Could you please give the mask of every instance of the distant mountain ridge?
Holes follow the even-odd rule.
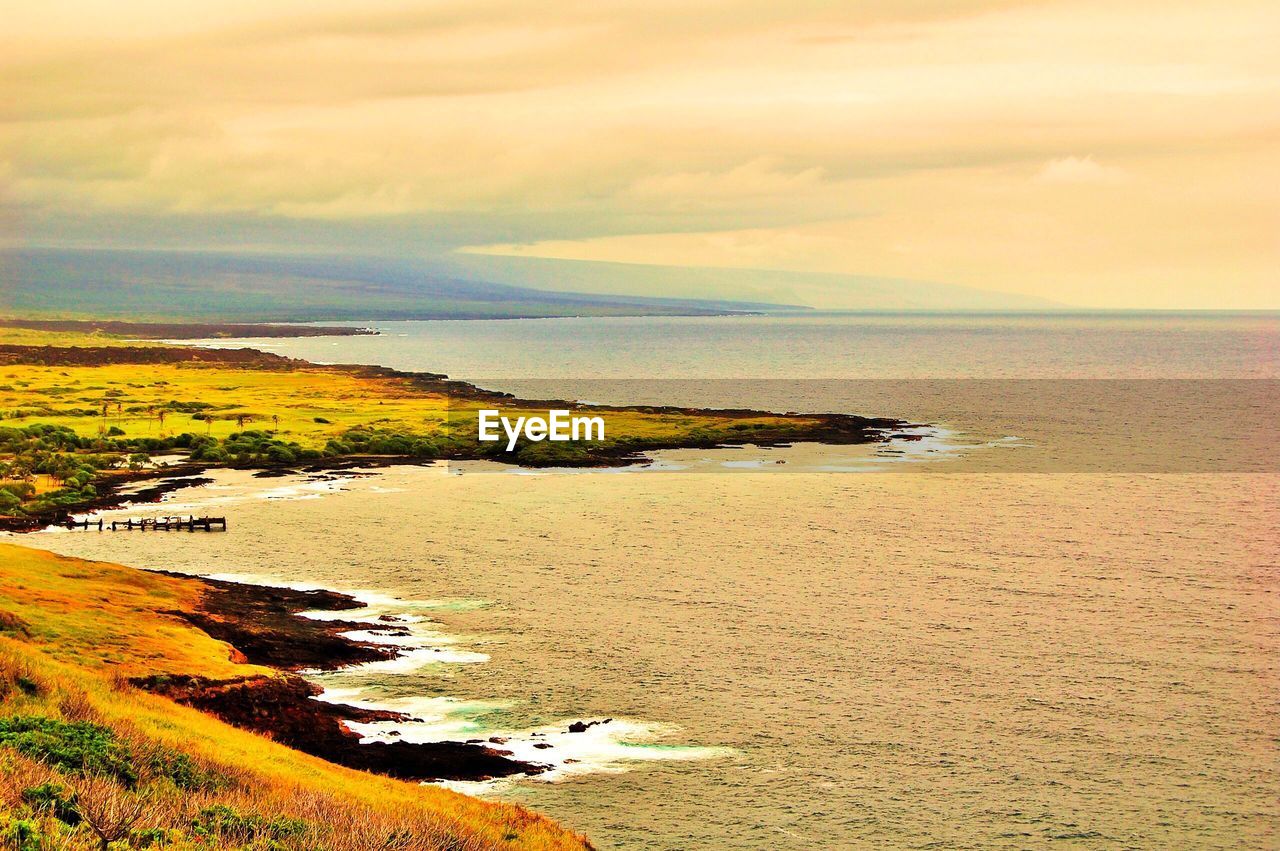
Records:
[[[923,281],[768,270],[645,265],[462,253],[422,259],[165,250],[24,248],[0,250],[0,314],[34,318],[81,318],[167,321],[270,322],[296,321],[523,318],[640,315],[702,315],[820,308],[852,310],[1054,310],[1064,306],[1044,299]],[[692,297],[636,295],[653,291],[688,294]]]
[[[658,298],[540,290],[518,285],[454,276],[430,263],[379,258],[106,249],[25,248],[0,252],[0,311],[17,316],[60,318],[80,317],[220,321],[277,321],[514,318],[590,315],[705,315],[800,307],[721,299]]]

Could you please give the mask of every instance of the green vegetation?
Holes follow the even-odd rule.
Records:
[[[222,841],[236,846],[253,844],[259,840],[276,843],[305,835],[309,827],[306,821],[292,818],[266,817],[256,813],[244,814],[222,803],[202,809],[192,821],[192,830],[198,836]]]
[[[40,716],[13,716],[0,719],[0,747],[8,747],[30,758],[69,772],[109,776],[124,785],[131,787],[136,784],[138,776],[132,755],[116,739],[110,729],[84,722],[71,723]]]

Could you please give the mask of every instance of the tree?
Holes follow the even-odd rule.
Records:
[[[248,422],[252,419],[251,415],[242,413],[236,415],[236,422],[239,430],[243,431],[246,424]]]
[[[10,478],[21,481],[29,481],[32,477],[34,472],[31,458],[25,455],[16,456],[9,464],[7,474]]]
[[[152,802],[154,795],[148,790],[133,792],[120,785],[112,778],[101,775],[89,775],[74,783],[77,811],[98,840],[100,851],[108,851],[110,843],[125,839]]]

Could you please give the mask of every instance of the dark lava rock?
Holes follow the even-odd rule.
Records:
[[[259,676],[223,681],[194,677],[152,677],[135,680],[132,684],[206,712],[230,724],[266,734],[282,744],[344,766],[408,780],[481,780],[518,774],[538,774],[545,768],[509,758],[510,754],[472,743],[361,742],[361,736],[347,728],[344,721],[368,721],[403,720],[404,714],[383,710],[371,710],[313,700],[322,690],[298,676],[289,674],[281,676]]]
[[[298,613],[310,610],[344,611],[364,608],[366,604],[348,595],[324,590],[300,590],[252,585],[167,573],[204,584],[205,591],[196,611],[170,611],[215,638],[231,644],[251,663],[286,669],[329,669],[397,657],[398,648],[350,640],[340,634],[347,631],[368,629],[368,625],[345,621],[319,621],[296,617]]]

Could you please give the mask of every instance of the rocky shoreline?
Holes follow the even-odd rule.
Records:
[[[402,652],[396,647],[353,640],[341,634],[353,630],[402,634],[404,627],[391,618],[382,625],[299,617],[305,611],[357,611],[367,604],[349,595],[323,590],[305,590],[253,585],[165,572],[170,576],[202,584],[201,602],[195,610],[177,610],[170,613],[231,646],[236,661],[277,669],[278,673],[223,680],[192,676],[155,676],[133,679],[135,686],[205,712],[235,726],[261,733],[287,746],[344,766],[413,781],[456,780],[476,781],[516,775],[537,775],[546,767],[513,759],[508,752],[480,743],[361,742],[361,737],[346,726],[346,722],[411,721],[405,713],[375,710],[318,700],[321,690],[297,672],[309,669],[332,669],[393,658]]]

